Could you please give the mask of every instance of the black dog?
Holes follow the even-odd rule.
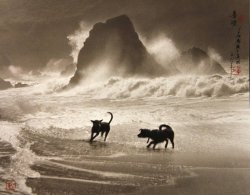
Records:
[[[167,128],[170,129],[168,128],[172,129],[170,126],[163,124],[159,126],[159,129],[161,131],[163,127]],[[158,129],[153,129],[155,130],[150,130],[153,131],[157,131]],[[150,139],[150,138],[149,136],[147,142],[148,143]]]
[[[102,137],[105,132],[105,136],[104,141],[106,141],[106,139],[109,133],[110,129],[110,124],[113,119],[113,114],[111,112],[107,112],[111,115],[111,118],[109,122],[108,123],[106,122],[102,122],[102,120],[91,120],[91,121],[93,124],[91,131],[91,137],[90,142],[92,142],[99,134],[101,131],[101,135]]]
[[[163,124],[159,126],[159,130],[155,129],[155,130],[144,129],[140,129],[140,133],[138,135],[139,138],[149,138],[148,140],[149,142],[149,139],[153,139],[152,140],[147,146],[148,149],[153,143],[153,149],[155,149],[156,145],[159,143],[166,141],[165,148],[167,148],[168,142],[168,138],[171,142],[172,146],[173,149],[174,147],[174,132],[170,126]],[[165,127],[165,129],[164,130],[161,128]]]

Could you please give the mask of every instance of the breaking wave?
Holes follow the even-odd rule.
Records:
[[[222,75],[216,74],[214,75],[178,75],[167,77],[148,78],[130,77],[125,78],[119,77],[111,77],[108,79],[87,79],[74,88],[66,90],[61,90],[69,81],[69,77],[65,77],[59,76],[40,80],[41,82],[27,88],[22,88],[23,93],[32,95],[33,94],[37,95],[42,94],[42,95],[49,94],[68,96],[80,95],[84,95],[84,97],[99,99],[116,99],[139,98],[156,98],[172,96],[175,97],[217,97],[230,96],[240,94],[246,94],[249,90],[249,77],[246,75],[238,76]]]
[[[234,77],[218,75],[202,76],[185,76],[181,76],[167,77],[161,77],[153,79],[145,78],[127,78],[113,77],[109,79],[106,83],[102,84],[98,84],[86,87],[86,85],[75,88],[67,93],[74,94],[85,94],[93,98],[101,99],[103,98],[118,99],[135,98],[158,97],[176,96],[177,97],[215,97],[228,96],[247,93],[249,90],[249,78],[245,76],[236,76]]]

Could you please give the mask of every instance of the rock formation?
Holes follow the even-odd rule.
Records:
[[[179,58],[173,61],[172,63],[181,73],[190,74],[206,74],[204,75],[213,74],[227,74],[221,64],[209,57],[207,53],[200,49],[195,47],[192,48],[182,53]]]
[[[155,76],[171,74],[171,70],[167,70],[158,64],[154,59],[148,52],[143,44],[140,40],[130,19],[126,15],[122,15],[108,20],[104,23],[98,23],[94,25],[92,29],[89,33],[89,36],[84,43],[83,47],[80,51],[77,64],[77,69],[73,77],[71,78],[70,82],[70,86],[78,84],[80,80],[90,75],[99,69],[105,69],[107,77],[108,76]]]

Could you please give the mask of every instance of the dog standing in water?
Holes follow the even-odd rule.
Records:
[[[106,142],[106,139],[109,133],[110,129],[110,124],[113,119],[113,114],[111,112],[107,112],[111,115],[110,121],[108,122],[101,122],[104,120],[91,120],[91,121],[93,124],[91,131],[91,137],[90,142],[92,142],[99,134],[100,132],[102,137],[105,132],[104,142],[105,140]]]
[[[153,149],[155,149],[156,145],[159,143],[166,141],[165,148],[167,148],[168,142],[168,138],[171,142],[172,146],[173,149],[174,147],[174,132],[170,126],[168,125],[163,124],[159,126],[159,130],[155,129],[155,130],[144,129],[140,129],[140,133],[138,135],[139,138],[148,138],[148,142],[150,138],[151,139],[153,140],[147,145],[147,149],[148,148],[153,144]],[[166,129],[163,129],[164,128]]]

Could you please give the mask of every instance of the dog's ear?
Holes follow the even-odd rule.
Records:
[[[142,130],[143,129],[139,129],[140,133]]]
[[[102,120],[104,119],[100,120],[98,121],[100,122],[104,121]]]
[[[95,122],[93,120],[89,120],[93,123]]]

